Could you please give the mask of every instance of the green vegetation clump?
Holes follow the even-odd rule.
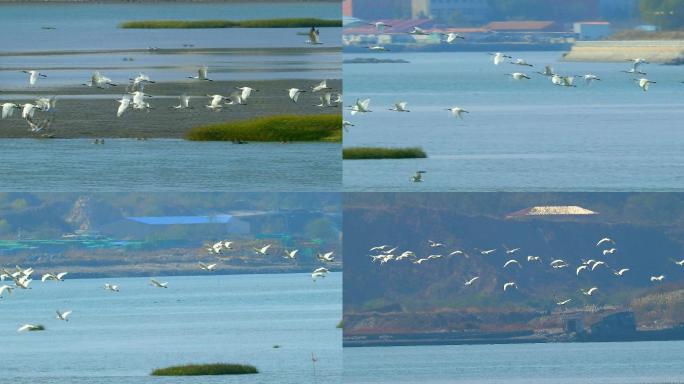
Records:
[[[200,141],[261,141],[265,142],[302,141],[337,142],[341,142],[342,134],[342,115],[334,114],[326,115],[281,115],[264,117],[241,121],[219,123],[192,128],[186,135],[187,140]]]
[[[336,327],[336,328],[341,329],[345,328],[344,327],[344,320],[342,320],[344,319],[340,320]]]
[[[391,148],[369,147],[356,147],[352,148],[343,148],[343,159],[348,160],[377,159],[404,159],[427,158],[427,154],[422,149],[417,147],[401,148]]]
[[[195,20],[191,21],[185,20],[151,20],[129,21],[121,23],[118,27],[128,29],[189,29],[204,28],[208,29],[213,28],[309,28],[313,26],[317,27],[342,27],[342,20],[337,20],[310,18],[282,18],[278,19],[265,19],[243,20]]]
[[[255,367],[250,365],[236,364],[215,363],[213,364],[190,364],[157,369],[155,369],[150,375],[157,376],[190,376],[213,375],[227,375],[250,374],[254,374],[258,373],[258,369]]]

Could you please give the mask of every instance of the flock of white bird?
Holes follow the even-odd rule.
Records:
[[[207,246],[206,251],[220,261],[230,259],[225,255],[235,250],[234,241],[222,240]],[[316,261],[325,264],[335,262],[334,251],[316,253]],[[260,247],[252,247],[252,251],[258,256],[267,256],[271,255],[272,244],[267,244]],[[325,278],[330,271],[325,267],[318,267],[311,272],[311,277],[314,282],[319,278]],[[282,257],[288,260],[296,260],[299,249],[281,249]],[[217,269],[218,263],[207,264],[200,262],[200,268],[211,271]]]
[[[521,248],[509,248],[504,245],[502,251],[496,248],[484,249],[475,248],[471,253],[458,249],[449,252],[446,245],[442,243],[428,240],[428,246],[431,251],[429,255],[422,257],[417,256],[415,252],[408,250],[400,251],[398,247],[393,247],[389,245],[378,245],[369,249],[371,262],[382,265],[390,263],[407,262],[417,265],[436,262],[451,257],[458,257],[469,258],[471,254],[483,257],[490,257],[494,254],[504,252],[507,259],[502,265],[502,271],[511,268],[524,268],[523,263],[541,265],[547,261],[540,256],[529,255],[517,257],[521,252]],[[600,269],[609,269],[616,278],[624,277],[631,269],[624,267],[612,268],[604,258],[618,253],[613,239],[605,237],[596,242],[597,253],[601,256],[595,259],[581,260],[581,264],[574,266],[562,259],[548,259],[548,265],[552,270],[559,270],[567,268],[575,268],[575,274],[578,278],[582,274],[590,273]],[[516,281],[506,281],[501,287],[504,292],[519,289]],[[583,295],[592,296],[599,292],[599,287],[594,286],[579,289]],[[475,285],[482,276],[471,276],[464,283],[464,287],[470,287]],[[663,282],[666,278],[664,274],[650,275],[650,283],[656,283]],[[573,298],[554,298],[557,306],[565,306],[571,302]],[[684,259],[679,261],[673,260],[674,264],[680,267],[684,267]]]
[[[575,83],[576,79],[583,79],[587,86],[591,86],[594,82],[601,81],[600,77],[591,73],[579,75],[575,74],[570,75],[557,73],[552,66],[546,65],[543,71],[534,72],[549,79],[552,85],[562,87],[578,87]],[[631,68],[620,71],[632,75],[641,77],[630,78],[637,86],[645,92],[649,90],[650,85],[657,83],[644,77],[648,74],[641,69],[648,61],[642,58],[627,59],[631,64]],[[532,68],[536,67],[522,58],[516,58],[501,52],[489,53],[492,58],[492,63],[496,66],[507,63],[520,68]],[[373,112],[370,108],[371,98],[358,98],[354,104],[347,106],[352,116]],[[533,78],[521,69],[505,74],[514,81],[527,81]],[[454,118],[463,119],[464,115],[470,112],[460,106],[452,106],[444,109]],[[444,43],[451,44],[466,38],[458,33],[439,33],[443,38]],[[395,112],[410,112],[407,101],[399,101],[387,110]],[[428,36],[435,33],[414,26],[408,34]],[[383,22],[374,22],[369,24],[374,25],[379,33],[392,26]],[[426,171],[421,171],[409,179],[414,182],[424,182],[422,175]],[[368,46],[368,50],[380,52],[389,50],[381,46]],[[344,129],[347,130],[356,125],[351,121],[345,120],[343,124]]]
[[[21,118],[27,122],[31,132],[39,132],[49,128],[55,116],[57,96],[39,98],[32,103],[29,102],[22,104],[5,101],[0,104],[1,110],[1,119],[8,119],[13,116],[15,110],[21,110]],[[248,100],[259,90],[249,86],[240,86],[226,94],[208,94],[204,96],[194,96],[183,94],[179,96],[179,104],[167,107],[176,110],[183,110],[192,109],[191,100],[197,98],[208,98],[208,102],[204,105],[207,110],[218,112],[223,111],[224,107],[234,105],[246,105]],[[122,117],[129,111],[144,111],[148,112],[154,108],[147,100],[153,96],[145,91],[146,85],[156,83],[146,74],[141,73],[130,78],[124,93],[120,99],[116,100],[119,104],[116,113],[116,117]],[[311,92],[318,95],[319,103],[313,105],[320,108],[335,107],[342,103],[342,94],[327,85],[327,79],[310,87]],[[105,89],[120,85],[97,70],[92,75],[88,82],[81,84],[86,86],[98,89]],[[47,78],[48,75],[36,70],[23,70],[28,76],[28,87],[34,87],[40,78]],[[283,90],[292,102],[297,103],[302,94],[310,91],[307,89],[293,87]],[[188,79],[212,82],[208,75],[209,71],[207,66],[199,66],[196,76],[187,76]],[[312,45],[324,44],[320,41],[320,30],[312,26],[307,34],[309,38],[306,43]],[[44,114],[40,120],[35,114],[38,111]]]
[[[0,268],[0,288],[0,299],[7,297],[17,290],[30,290],[33,281],[34,269],[16,266],[14,270]],[[226,240],[217,242],[205,248],[210,254],[214,255],[219,261],[228,259],[223,255],[235,250],[233,241]],[[43,273],[40,279],[42,283],[57,282],[63,282],[68,272],[59,272]],[[324,264],[335,262],[334,252],[316,253],[316,260]],[[314,282],[320,278],[325,278],[330,271],[325,267],[318,267],[311,273],[311,277]],[[273,244],[267,244],[260,247],[252,247],[253,252],[259,256],[268,256]],[[199,261],[198,268],[203,271],[212,272],[217,270],[218,262],[207,263]],[[42,330],[42,325],[28,323],[20,326],[17,332]],[[71,310],[58,310],[56,312],[56,319],[67,322],[72,314]],[[283,257],[289,260],[296,260],[299,250],[295,249],[289,250],[283,249]],[[169,283],[152,278],[149,283],[152,287],[161,288],[168,288]],[[112,283],[105,283],[102,289],[112,292],[120,292],[120,285]],[[13,285],[3,283],[12,280]]]

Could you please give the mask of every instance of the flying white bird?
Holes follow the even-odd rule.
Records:
[[[334,251],[333,251],[322,254],[323,253],[317,253],[316,258],[321,261],[326,262],[334,262],[334,258],[333,253],[334,255]]]
[[[505,250],[506,254],[513,254],[520,250],[522,248],[514,248],[510,249],[503,245],[503,247]]]
[[[582,289],[581,290],[581,291],[584,295],[591,296],[599,289],[597,287],[593,287],[588,290]]]
[[[638,85],[644,92],[648,91],[650,84],[654,84],[657,82],[649,80],[646,78],[642,78],[640,79],[635,79],[635,83],[636,81]]]
[[[95,71],[91,77],[89,82],[82,84],[91,87],[101,88],[105,88],[108,86],[118,86],[111,79],[103,75],[99,71]]]
[[[26,119],[31,118],[33,117],[36,109],[35,105],[31,103],[26,103],[23,105],[22,112],[22,118]]]
[[[411,175],[410,181],[415,182],[423,182],[423,177],[421,176],[427,172],[425,171],[417,171],[412,177]]]
[[[413,264],[415,264],[419,265],[423,263],[424,262],[428,261],[430,259],[424,258],[423,258],[413,261]]]
[[[514,264],[518,266],[519,268],[523,268],[522,267],[518,261],[514,259],[511,259],[506,262],[503,267],[504,268],[508,267],[510,265]]]
[[[129,95],[125,95],[119,100],[117,100],[120,104],[117,110],[117,117],[121,117],[126,111],[129,107],[131,103],[131,98]]]
[[[190,97],[185,94],[183,94],[179,96],[179,101],[180,101],[179,105],[170,107],[170,108],[177,109],[192,109],[192,108],[189,103],[190,99]]]
[[[208,264],[202,263],[204,262],[199,262],[198,264],[201,270],[213,271],[216,269],[217,265],[216,263]]]
[[[453,43],[458,39],[466,40],[464,36],[457,33],[447,33],[449,34],[444,34],[446,43],[451,44]]]
[[[434,254],[430,255],[426,258],[429,260],[438,259],[440,259],[444,256],[437,254]]]
[[[660,275],[658,276],[651,276],[650,279],[651,282],[660,282],[664,280],[665,278],[665,276],[664,275]]]
[[[611,254],[611,255],[615,253],[618,250],[615,248],[611,248],[609,249],[603,250],[602,252],[604,256]]]
[[[350,110],[352,115],[356,115],[358,113],[364,113],[373,112],[369,109],[370,105],[370,99],[366,99],[362,100],[361,99],[357,99],[355,104],[352,106],[350,106]]]
[[[56,314],[57,314],[56,319],[61,320],[67,322],[69,321],[68,317],[69,317],[72,312],[73,311],[69,311],[61,312],[58,310],[57,309]]]
[[[31,331],[35,331],[43,329],[43,327],[39,325],[28,324],[24,324],[16,331],[18,332]]]
[[[160,282],[154,279],[150,279],[150,285],[160,288],[168,288],[168,283],[166,282]]]
[[[380,245],[382,246],[377,246],[373,247],[369,250],[370,252],[375,251],[382,251],[388,247],[388,245]]]
[[[312,87],[312,92],[318,92],[324,90],[329,90],[333,89],[329,87],[327,85],[327,80],[322,80],[321,82],[316,85]]]
[[[268,255],[268,251],[271,246],[271,244],[269,244],[260,248],[253,247],[253,251],[254,250],[256,254],[261,255]]]
[[[598,241],[596,245],[597,247],[605,243],[610,243],[615,244],[615,242],[611,239],[607,237],[605,237]]]
[[[591,268],[592,272],[593,271],[599,266],[603,265],[607,267],[606,263],[602,261],[596,261]]]
[[[532,262],[536,261],[541,262],[541,257],[537,256],[533,256],[531,255],[527,256],[527,262]]]
[[[409,31],[409,34],[416,35],[430,35],[431,33],[419,27],[415,26]]]
[[[284,251],[286,255],[284,258],[289,259],[296,259],[296,254],[297,256],[298,250],[296,249],[291,251],[285,250]]]
[[[505,291],[509,288],[513,288],[518,289],[517,284],[514,282],[508,282],[503,285],[503,290]]]
[[[323,44],[320,40],[320,30],[315,28],[316,27],[311,27],[308,34],[309,38],[310,39],[306,42],[309,44],[314,45],[318,45]]]
[[[624,268],[617,271],[613,271],[614,275],[618,276],[622,276],[631,269],[627,268]]]
[[[2,119],[10,118],[13,114],[15,109],[22,109],[21,105],[13,103],[4,103],[0,106],[2,106],[2,116],[1,114]]]
[[[297,88],[291,88],[287,90],[289,98],[295,103],[297,103],[298,99],[302,93],[306,92],[305,90],[301,90]]]
[[[40,76],[45,78],[47,77],[46,75],[34,70],[22,70],[22,72],[28,74],[29,85],[31,86],[35,85]]]
[[[564,300],[556,302],[557,305],[559,306],[563,306],[567,304],[573,300],[571,299],[567,299],[565,300]]]
[[[115,292],[119,292],[119,287],[118,285],[114,285],[109,283],[105,283],[104,285],[104,289],[107,290]]]
[[[464,252],[460,250],[456,250],[448,254],[448,256],[459,255],[466,256],[464,257],[468,258],[468,255]]]
[[[371,23],[368,24],[371,25],[375,26],[375,27],[378,32],[384,32],[384,29],[388,27],[391,28],[392,26],[381,21],[377,22]]]
[[[445,245],[442,243],[437,242],[430,240],[428,240],[429,247],[433,247],[433,248],[438,247],[442,247]]]
[[[476,249],[481,255],[485,255],[485,256],[493,253],[497,250],[496,249],[482,250]]]
[[[467,287],[472,285],[475,281],[479,279],[479,276],[475,276],[465,282],[464,285],[465,286]]]
[[[198,72],[197,76],[188,76],[188,78],[193,79],[208,81],[214,81],[207,77],[208,69],[206,66],[203,66],[198,68]]]
[[[520,72],[516,72],[512,73],[506,74],[507,76],[511,76],[512,79],[517,80],[521,80],[525,79],[529,80],[530,78],[529,76],[524,73]]]
[[[469,113],[469,111],[468,111],[456,106],[446,109],[451,112],[452,116],[456,118],[463,118],[463,113]]]
[[[586,265],[583,265],[579,266],[576,270],[576,275],[579,276],[580,272],[584,270],[588,270],[588,266]]]
[[[0,296],[1,298],[6,290],[8,294],[12,294],[13,289],[15,289],[11,286],[7,285],[4,285],[0,286]]]
[[[332,93],[328,92],[327,92],[320,96],[319,97],[320,103],[313,106],[325,108],[328,107],[332,107],[334,106],[332,100]]]
[[[528,63],[523,59],[519,58],[509,62],[511,64],[523,66],[534,67],[534,65]]]
[[[206,108],[211,110],[218,111],[222,110],[223,106],[223,101],[227,99],[225,98],[227,97],[217,94],[213,95],[207,95],[211,100],[209,105],[205,105]]]
[[[591,85],[592,82],[597,81],[601,81],[601,79],[597,76],[593,74],[587,74],[583,76],[583,77],[587,85]]]
[[[512,59],[512,57],[504,54],[500,52],[496,52],[498,53],[491,53],[489,54],[493,56],[493,61],[494,65],[499,65],[505,61],[505,59]]]
[[[553,67],[549,65],[546,65],[544,71],[542,72],[537,71],[536,73],[549,77],[555,75],[555,73]]]
[[[349,127],[354,127],[355,125],[349,121],[345,120],[343,120],[343,129],[347,132],[349,131]]]
[[[410,112],[407,108],[407,102],[403,101],[404,102],[399,102],[395,103],[394,107],[389,109],[390,111],[403,112]]]
[[[683,260],[677,261],[675,261],[675,265],[676,264],[680,266],[684,266],[684,258]]]
[[[44,282],[48,280],[61,281],[59,282],[64,281],[63,277],[69,273],[67,272],[63,272],[57,274],[47,273],[42,276],[41,281]]]
[[[241,91],[240,96],[240,98],[244,101],[245,101],[252,96],[250,95],[254,92],[259,92],[259,90],[246,86],[242,86],[244,87],[236,87],[236,89]]]

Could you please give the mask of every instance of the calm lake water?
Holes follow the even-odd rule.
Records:
[[[341,77],[340,28],[321,28],[321,39],[325,44],[313,47],[304,43],[309,37],[299,35],[307,29],[121,29],[117,27],[122,21],[148,19],[167,19],[184,20],[224,18],[234,20],[259,18],[308,17],[339,19],[341,11],[339,3],[278,3],[280,4],[256,3],[224,4],[220,3],[192,4],[22,4],[0,5],[0,35],[22,35],[22,39],[9,39],[0,46],[0,54],[4,55],[0,69],[0,82],[6,87],[26,86],[26,75],[19,71],[23,69],[37,69],[49,76],[38,81],[38,86],[52,86],[85,82],[94,70],[100,70],[115,81],[124,82],[132,75],[142,71],[158,81],[177,80],[193,74],[201,64],[209,67],[210,77],[218,80],[302,78],[337,78]],[[16,53],[33,51],[100,51],[95,54],[70,53],[57,55],[25,56]],[[203,48],[262,49],[246,52],[201,52]],[[180,53],[147,52],[148,46],[163,49],[187,49]],[[261,48],[289,48],[293,49],[270,52]],[[42,27],[55,27],[49,31]]]
[[[494,66],[488,53],[393,53],[361,56],[409,60],[411,64],[344,64],[345,95],[348,105],[358,98],[370,98],[373,112],[346,118],[356,125],[345,136],[345,146],[421,146],[430,158],[418,160],[344,161],[344,189],[352,191],[673,191],[684,188],[684,105],[684,67],[649,65],[642,67],[656,84],[646,93],[637,88],[630,75],[618,72],[629,67],[629,63],[560,63],[561,52],[516,52],[514,56],[524,58],[541,70],[545,64],[552,64],[556,72],[565,75],[596,74],[603,80],[587,87],[582,80],[576,88],[557,87],[533,69],[523,68],[533,79],[525,82],[506,79],[505,73],[521,71],[520,67],[507,64]],[[446,109],[456,105],[470,111],[462,120],[455,120]],[[410,114],[387,111],[397,101],[407,101]],[[418,170],[426,170],[425,183],[411,183],[408,178]],[[361,55],[349,54],[344,58],[353,58]]]
[[[1,139],[0,150],[3,160],[0,164],[0,191],[58,192],[80,191],[136,191],[141,192],[174,191],[340,191],[341,185],[340,143],[254,143],[239,145],[223,142],[195,142],[173,139],[155,139],[144,141],[129,139],[107,139],[105,145],[94,145],[92,139]]]
[[[0,325],[2,371],[4,379],[16,383],[248,383],[340,383],[342,360],[341,331],[335,328],[341,316],[341,274],[332,272],[329,276],[314,283],[308,274],[207,276],[158,278],[169,283],[169,289],[154,288],[143,278],[92,279],[72,280],[54,284],[34,282],[32,290],[17,292],[1,300]],[[190,378],[154,378],[147,375],[155,368],[190,362],[241,362],[255,365],[261,372],[257,375]],[[21,324],[34,322],[46,325],[47,331],[20,334],[16,331]],[[73,310],[72,319],[67,324],[54,318],[56,309]],[[121,291],[117,293],[102,290],[104,282],[119,284]],[[319,358],[314,378],[311,357],[312,351]]]
[[[542,344],[451,346],[388,347],[368,348],[344,348],[344,382],[357,384],[410,383],[439,384],[444,383],[499,384],[532,384],[536,383],[579,384],[614,384],[684,382],[684,372],[681,368],[680,357],[684,350],[684,341],[669,342]]]

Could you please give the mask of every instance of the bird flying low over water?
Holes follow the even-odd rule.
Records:
[[[611,239],[607,237],[604,237],[596,243],[596,245],[597,247],[603,245],[601,244],[608,243],[615,244],[615,242]]]
[[[479,276],[476,276],[471,278],[464,283],[464,287],[465,286],[467,287],[472,285],[475,281],[479,279]]]
[[[410,181],[417,183],[419,182],[423,182],[423,176],[421,176],[427,172],[425,171],[417,171],[412,177],[411,175]]]
[[[166,282],[160,282],[154,279],[150,279],[150,285],[160,288],[168,288],[168,283]]]
[[[407,108],[407,102],[403,101],[401,102],[399,102],[395,103],[394,107],[389,109],[390,111],[403,112],[410,112]]]
[[[287,90],[289,98],[295,103],[297,103],[298,99],[299,98],[301,94],[306,92],[305,90],[301,90],[297,88],[291,88]]]
[[[32,86],[36,84],[37,80],[41,77],[45,78],[48,76],[35,70],[22,70],[23,73],[25,73],[29,75],[28,79],[29,83],[29,86]]]
[[[453,117],[462,119],[464,113],[469,113],[469,111],[468,111],[456,106],[455,106],[451,108],[446,109],[448,110],[446,111],[450,111]]]
[[[67,322],[70,320],[67,318],[71,315],[72,311],[69,311],[61,312],[58,310],[57,309],[56,314],[57,314],[56,319],[61,320]]]
[[[41,330],[43,327],[39,325],[29,324],[23,324],[17,331],[17,332],[34,331]]]
[[[208,264],[202,263],[204,262],[199,262],[198,264],[201,270],[213,271],[216,269],[217,265],[216,263]]]
[[[512,57],[507,55],[500,52],[496,52],[498,53],[491,53],[489,54],[493,56],[493,61],[494,65],[499,65],[505,61],[505,59],[512,59]]]
[[[195,76],[188,76],[188,78],[193,79],[208,81],[212,81],[214,80],[207,78],[208,68],[205,66],[203,66],[198,68],[198,74]]]
[[[333,262],[335,258],[334,258],[333,254],[335,253],[332,251],[331,252],[323,253],[318,253],[316,256],[317,259],[324,262]]]
[[[508,290],[510,288],[514,289],[518,289],[517,284],[514,282],[508,282],[503,285],[503,288],[504,292]]]
[[[593,287],[587,290],[583,289],[581,289],[581,291],[584,295],[591,296],[597,291],[598,291],[598,289],[597,287]]]
[[[318,45],[323,44],[320,40],[320,30],[312,26],[309,31],[308,35],[310,39],[306,42],[309,44],[314,45]]]
[[[271,243],[260,248],[254,247],[253,248],[254,252],[259,255],[269,255],[268,252],[268,251],[271,246]]]
[[[352,115],[356,115],[358,113],[365,113],[372,112],[369,108],[371,99],[357,99],[354,105],[353,105],[349,107]]]

